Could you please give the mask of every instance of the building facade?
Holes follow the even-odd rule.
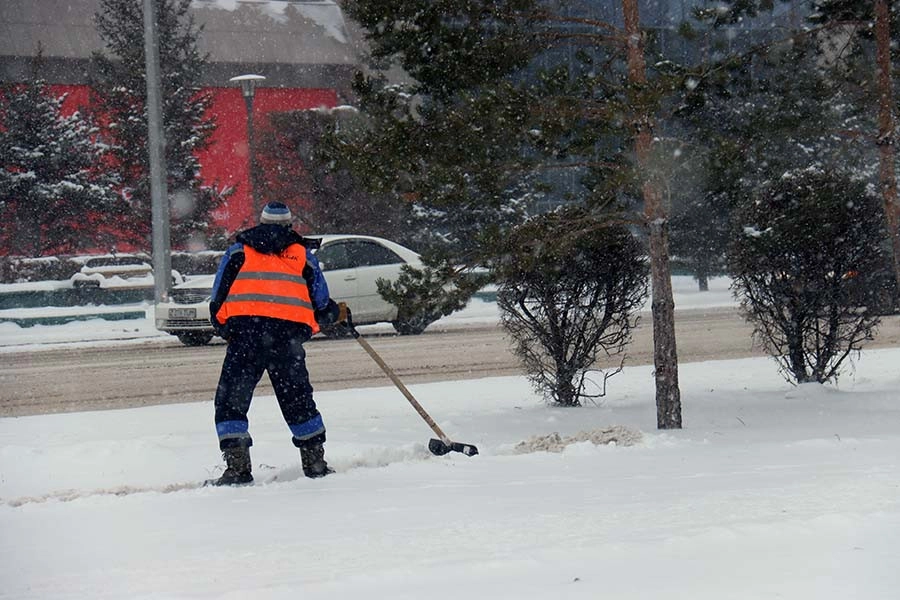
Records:
[[[256,220],[250,186],[250,157],[246,106],[240,89],[228,79],[243,74],[259,74],[267,78],[256,88],[252,116],[254,125],[264,123],[269,113],[337,106],[350,100],[352,78],[358,67],[357,47],[338,4],[330,1],[193,0],[190,13],[202,30],[198,42],[200,53],[208,56],[208,63],[198,84],[213,97],[210,112],[218,125],[208,148],[198,157],[202,166],[201,175],[204,184],[234,189],[226,205],[214,218],[230,232]],[[41,77],[55,94],[67,94],[64,110],[71,113],[88,105],[92,53],[105,50],[94,24],[94,16],[100,8],[100,0],[3,0],[0,4],[0,81],[7,83],[30,81],[33,61],[39,53],[42,57]]]

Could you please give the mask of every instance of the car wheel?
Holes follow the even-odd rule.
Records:
[[[427,327],[436,320],[425,313],[411,316],[398,315],[398,319],[391,323],[399,335],[418,335],[424,332]]]
[[[209,344],[214,334],[207,332],[188,332],[186,333],[181,333],[177,334],[178,339],[186,346],[201,346]]]

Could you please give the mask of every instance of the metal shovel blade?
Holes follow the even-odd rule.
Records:
[[[449,444],[440,439],[432,438],[429,442],[428,446],[431,453],[438,456],[444,455],[452,451],[461,453],[467,456],[474,456],[479,453],[477,447],[473,445],[456,442],[450,442]]]

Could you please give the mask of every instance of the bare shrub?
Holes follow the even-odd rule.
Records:
[[[582,398],[596,398],[605,395],[606,380],[621,369],[623,354],[637,320],[635,316],[647,293],[647,267],[640,244],[625,226],[604,221],[579,208],[574,207],[536,217],[514,230],[505,240],[503,257],[497,269],[498,297],[502,323],[515,342],[514,351],[521,361],[533,386],[551,402],[563,406],[580,406]],[[600,357],[622,356],[616,368],[607,372],[595,365]],[[587,392],[588,374],[593,371],[600,375],[602,382],[597,391]]]
[[[756,337],[777,361],[787,380],[799,383],[828,381],[836,378],[845,359],[873,336],[880,319],[876,307],[882,291],[870,282],[879,280],[875,275],[889,267],[882,248],[885,238],[880,206],[876,193],[862,182],[838,173],[815,169],[789,172],[764,188],[738,212],[738,231],[729,249],[729,268],[734,279],[733,290],[739,299],[746,318],[754,325]]]

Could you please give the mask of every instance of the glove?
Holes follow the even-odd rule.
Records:
[[[335,321],[337,323],[346,323],[351,316],[351,312],[349,308],[345,302],[339,302],[338,305],[338,315]]]
[[[324,308],[316,310],[314,316],[317,323],[321,326],[331,325],[337,321],[340,314],[340,308],[333,300],[329,299],[327,304]]]

